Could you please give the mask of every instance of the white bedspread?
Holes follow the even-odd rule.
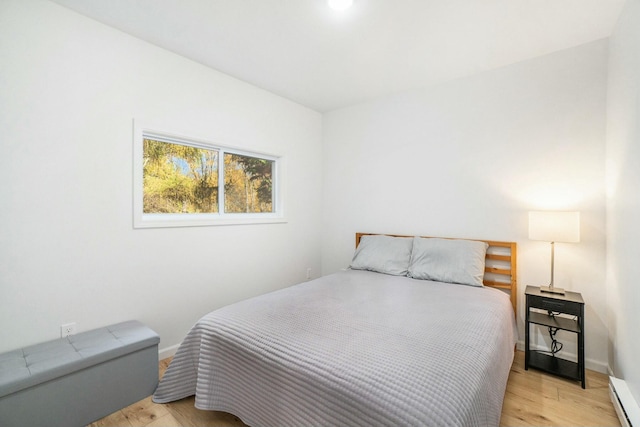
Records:
[[[153,400],[161,404],[196,394],[196,408],[231,412],[250,426],[376,426],[497,426],[517,336],[513,311],[507,295],[495,289],[432,282],[363,271],[348,270],[231,305],[205,315],[189,332],[155,392]]]

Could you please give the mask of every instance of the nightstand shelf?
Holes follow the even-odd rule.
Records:
[[[580,365],[577,363],[537,351],[531,350],[529,356],[529,366],[543,371],[569,379],[577,380],[581,379]]]
[[[544,326],[548,326],[577,333],[581,333],[580,326],[577,321],[577,320],[565,318],[557,316],[551,317],[545,313],[534,312],[532,311],[529,316],[529,323],[532,323]]]
[[[583,389],[585,387],[584,340],[584,303],[581,294],[567,291],[564,295],[541,292],[539,287],[527,286],[525,293],[526,297],[525,330],[525,370],[530,367],[570,379],[580,381]],[[576,334],[578,345],[578,363],[545,352],[530,349],[530,331],[531,325],[537,325],[565,330]]]

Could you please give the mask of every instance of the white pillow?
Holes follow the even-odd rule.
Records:
[[[414,240],[408,276],[417,279],[422,279],[475,286],[483,286],[483,281],[485,266],[485,258],[488,244],[484,242],[465,240],[455,240],[432,238],[423,238],[415,237]]]
[[[361,237],[359,244],[355,252],[350,268],[358,270],[368,270],[393,275],[406,275],[408,270],[412,250],[413,238],[405,238],[380,235],[366,235]]]

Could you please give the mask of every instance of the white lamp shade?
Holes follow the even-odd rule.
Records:
[[[550,211],[534,211],[529,213],[529,239],[550,242],[580,242],[580,212]]]

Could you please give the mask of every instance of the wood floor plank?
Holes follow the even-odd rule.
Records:
[[[170,363],[172,359],[172,357],[168,357],[170,358],[166,358],[159,361],[159,378],[162,378]]]
[[[608,399],[609,395],[607,389],[600,388],[596,390],[590,390],[591,393],[581,393],[573,391],[561,390],[559,391],[560,401],[562,403],[568,404],[584,413],[590,413],[595,416],[604,418],[607,417],[617,419],[617,415],[613,407]],[[596,391],[603,391],[602,396],[597,396]]]
[[[169,412],[166,415],[155,420],[150,423],[145,427],[182,427],[182,424],[177,421]]]
[[[165,404],[169,412],[182,426],[189,427],[245,427],[241,420],[233,415],[224,412],[200,410],[194,407],[195,397],[189,397],[187,398]]]
[[[117,411],[103,418],[88,425],[88,427],[111,427],[115,426],[122,427],[133,427],[128,420],[122,411]]]
[[[570,421],[560,414],[552,410],[546,405],[541,405],[524,401],[515,396],[509,391],[506,391],[504,400],[501,421],[501,425],[538,426],[551,426],[578,425],[578,423]],[[505,419],[518,421],[512,424],[504,422]]]
[[[538,425],[553,426],[616,426],[620,425],[608,395],[607,388],[606,375],[591,371],[587,371],[587,389],[582,389],[579,382],[564,379],[532,369],[524,370],[524,352],[517,352],[514,359],[507,386],[503,407],[501,425],[523,425],[534,426]]]
[[[539,401],[543,398],[557,400],[559,399],[557,383],[543,380],[539,373],[516,369],[512,369],[509,375],[507,388],[515,394],[535,402]],[[517,359],[514,364],[518,363]]]
[[[609,375],[605,374],[591,370],[586,370],[586,376],[588,381],[592,381],[592,385],[595,387],[608,387],[609,381]]]
[[[151,396],[141,400],[126,408],[122,409],[123,413],[128,420],[132,427],[143,427],[168,414],[167,409],[162,405],[155,404],[151,399]]]

